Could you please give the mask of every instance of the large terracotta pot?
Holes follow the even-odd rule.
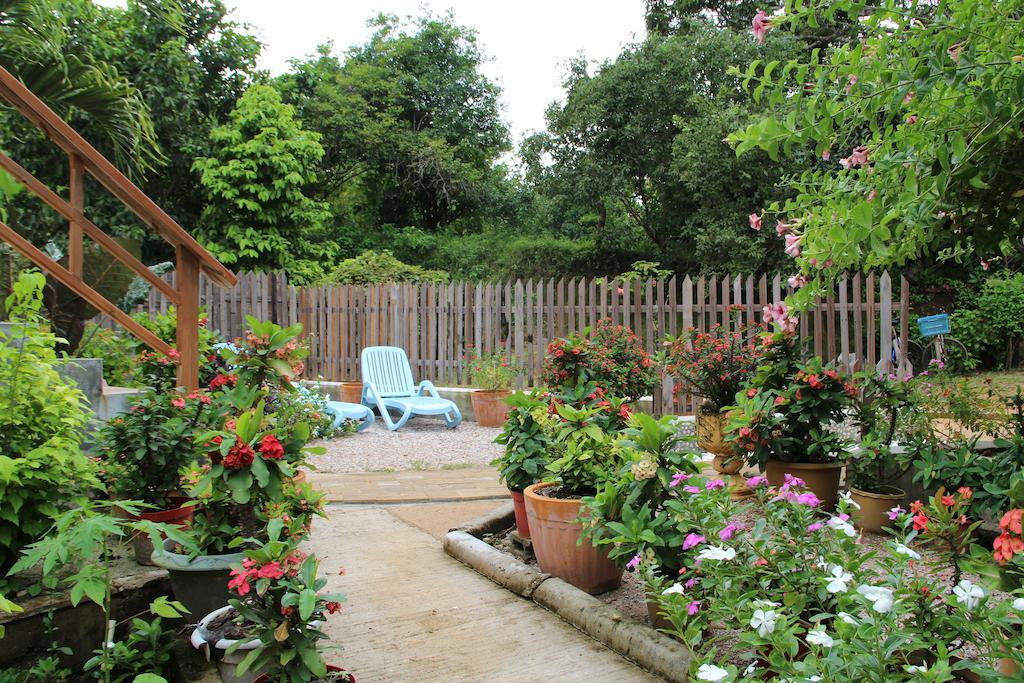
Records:
[[[884,533],[884,527],[891,526],[892,522],[887,515],[888,511],[901,504],[906,495],[905,491],[896,487],[885,487],[888,493],[876,493],[861,490],[851,486],[849,490],[851,499],[858,505],[859,509],[855,506],[850,512],[854,524],[860,529],[875,533]]]
[[[341,387],[340,391],[341,395],[341,401],[351,403],[360,404],[362,395],[362,382],[353,382],[347,381],[341,383]]]
[[[509,407],[503,400],[513,392],[506,390],[488,391],[476,390],[471,393],[472,406],[478,424],[483,427],[502,427],[506,420]]]
[[[509,489],[514,505],[514,512],[517,532],[522,539],[531,539],[529,524],[523,492]]]
[[[524,492],[527,513],[534,551],[541,569],[591,594],[606,592],[619,586],[623,571],[607,558],[607,551],[593,547],[589,541],[577,544],[582,528],[581,523],[576,521],[580,513],[581,502],[577,499],[556,499],[541,495],[537,492],[556,485],[552,483],[539,483],[529,486]]]
[[[822,502],[820,510],[829,511],[834,510],[838,499],[839,484],[844,464],[840,462],[826,463],[803,463],[769,460],[766,465],[765,473],[769,483],[777,487],[783,484],[787,473],[804,481],[807,489],[816,495]]]

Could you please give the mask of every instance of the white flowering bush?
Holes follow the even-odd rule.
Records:
[[[848,520],[852,501],[842,498],[835,514],[822,513],[817,499],[794,477],[778,488],[768,487],[762,476],[748,480],[756,493],[753,502],[733,502],[727,491],[698,476],[682,476],[665,508],[684,534],[676,578],[667,578],[652,554],[638,554],[635,564],[652,598],[673,626],[668,632],[695,648],[694,679],[703,681],[778,680],[797,681],[952,681],[969,669],[984,680],[998,678],[992,665],[998,658],[1024,659],[1021,612],[1024,600],[997,600],[975,575],[965,575],[973,527],[964,516],[971,494],[968,488],[951,495],[942,492],[926,504],[916,502],[909,511],[893,509],[891,536],[874,551],[865,546]]]

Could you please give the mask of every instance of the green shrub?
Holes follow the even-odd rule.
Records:
[[[40,538],[51,526],[62,506],[82,496],[87,487],[95,483],[94,465],[81,451],[80,443],[90,415],[83,396],[73,381],[64,379],[55,369],[58,359],[54,350],[56,338],[41,325],[42,297],[45,277],[38,272],[26,271],[21,274],[5,304],[12,320],[20,323],[10,338],[0,335],[0,519],[0,575],[13,564],[22,548]]]
[[[139,382],[136,373],[136,355],[138,343],[131,335],[122,334],[117,331],[100,327],[92,323],[87,323],[82,343],[75,354],[83,358],[100,358],[103,362],[103,377],[107,384],[113,386],[134,386]]]
[[[356,257],[342,261],[322,280],[322,284],[359,285],[373,285],[394,282],[402,282],[443,284],[449,281],[449,273],[439,270],[430,270],[417,266],[406,264],[394,257],[390,251],[377,252],[369,250]]]
[[[978,310],[993,334],[991,346],[997,351],[1001,349],[1005,350],[1005,365],[1013,365],[1015,350],[1024,335],[1024,274],[1018,274],[991,277],[985,282],[978,297]]]

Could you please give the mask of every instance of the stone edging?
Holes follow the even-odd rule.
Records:
[[[669,681],[687,681],[692,652],[682,643],[646,625],[631,620],[609,605],[562,580],[503,553],[481,540],[481,536],[510,526],[515,522],[511,503],[449,531],[442,543],[446,553],[505,588],[540,605],[584,633],[647,670]]]

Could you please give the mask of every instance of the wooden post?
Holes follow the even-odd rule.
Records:
[[[176,270],[176,287],[181,301],[177,309],[176,346],[179,354],[178,385],[191,390],[198,389],[198,365],[199,361],[198,340],[199,290],[199,261],[197,255],[180,245],[177,249]]]
[[[69,154],[69,203],[72,208],[80,212],[84,212],[84,169],[80,159],[76,154]],[[71,273],[81,279],[83,272],[83,227],[80,222],[72,220],[69,224],[68,255],[68,267]]]

